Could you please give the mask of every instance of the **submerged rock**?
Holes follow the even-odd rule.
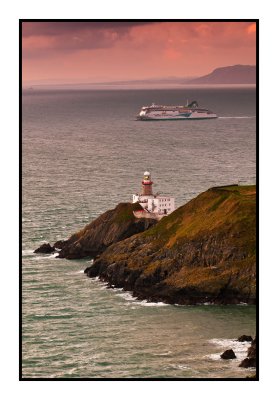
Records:
[[[233,350],[231,349],[229,349],[225,351],[221,354],[220,358],[221,357],[223,359],[232,359],[236,358],[236,356]]]
[[[55,247],[52,247],[49,243],[45,243],[43,244],[33,252],[36,253],[45,253],[43,254],[53,253],[55,251]]]

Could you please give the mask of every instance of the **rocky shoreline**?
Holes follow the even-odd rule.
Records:
[[[240,362],[239,367],[244,368],[256,368],[257,364],[257,359],[256,336],[253,340],[251,336],[241,335],[237,340],[237,341],[242,342],[248,342],[251,344],[247,351],[247,357],[243,360]],[[225,360],[232,359],[236,359],[236,355],[233,349],[226,349],[220,356],[221,358]],[[256,378],[256,373],[252,376],[248,377],[248,378],[252,379]]]

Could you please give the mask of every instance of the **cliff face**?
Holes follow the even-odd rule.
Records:
[[[112,244],[127,238],[133,235],[144,231],[155,224],[156,221],[149,219],[134,219],[133,211],[140,209],[142,209],[139,204],[121,203],[114,209],[106,212],[86,226],[85,228],[71,236],[67,241],[56,243],[55,246],[62,248],[58,256],[60,258],[75,259],[90,256],[94,257],[102,252]]]
[[[89,277],[98,276],[112,285],[133,291],[135,296],[155,301],[165,301],[170,303],[191,304],[206,302],[223,303],[255,302],[256,292],[255,276],[256,272],[256,186],[228,186],[210,189],[180,208],[148,230],[112,245],[85,271]]]

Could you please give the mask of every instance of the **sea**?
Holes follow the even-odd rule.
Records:
[[[245,357],[248,343],[240,343],[235,339],[244,334],[254,336],[256,331],[256,307],[244,304],[223,306],[209,304],[190,306],[169,305],[136,300],[131,293],[118,289],[111,289],[97,279],[89,279],[82,271],[94,261],[90,259],[76,260],[57,259],[55,255],[34,254],[34,250],[43,243],[67,238],[105,211],[114,208],[118,203],[131,201],[132,194],[139,191],[143,172],[148,169],[151,173],[155,192],[174,196],[179,207],[210,187],[231,184],[253,184],[256,179],[256,89],[252,87],[198,87],[138,89],[61,88],[23,89],[22,155],[22,378],[106,378],[110,379],[125,378],[186,378],[244,378],[255,371],[238,367],[240,362]],[[214,111],[220,117],[214,120],[182,121],[137,121],[136,116],[143,105],[158,104],[186,104],[187,100],[197,100],[200,106]],[[219,355],[228,348],[234,349],[237,359],[223,361]]]

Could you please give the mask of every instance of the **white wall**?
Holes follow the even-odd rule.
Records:
[[[175,199],[174,197],[164,196],[156,196],[158,197],[150,196],[145,196],[133,195],[133,203],[137,202],[139,201],[142,208],[146,208],[149,210],[148,211],[156,213],[163,214],[165,209],[167,210],[167,214],[169,214],[175,210]]]

